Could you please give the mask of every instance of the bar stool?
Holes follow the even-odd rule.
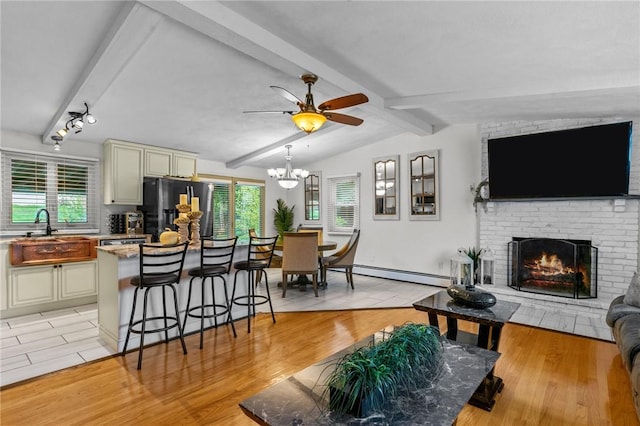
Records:
[[[171,246],[163,246],[139,244],[139,275],[131,278],[130,284],[136,287],[134,293],[133,304],[122,356],[125,356],[129,339],[131,333],[140,334],[140,343],[137,369],[141,369],[145,334],[155,333],[164,331],[166,344],[169,340],[168,330],[176,327],[178,331],[184,354],[186,355],[187,351],[183,336],[183,330],[180,322],[177,293],[174,284],[179,284],[189,241]],[[162,289],[162,301],[163,315],[147,317],[149,293],[153,289]],[[144,299],[142,313],[142,319],[134,321],[136,310],[138,291],[144,289]],[[166,296],[165,291],[168,287],[173,292],[175,315],[167,315]],[[161,320],[163,325],[154,324]],[[155,328],[147,329],[147,325]]]
[[[229,274],[237,241],[237,237],[221,239],[215,239],[211,237],[200,237],[200,266],[189,270],[188,275],[192,277],[189,283],[188,296],[183,326],[185,331],[188,317],[200,318],[200,349],[203,349],[204,318],[214,319],[214,326],[218,326],[217,317],[227,314],[227,323],[231,324],[234,337],[237,336],[231,313],[231,307],[227,289],[227,283],[224,275]],[[192,283],[195,278],[200,278],[201,288],[201,301],[199,306],[190,307],[192,294]],[[215,278],[219,278],[223,281],[224,299],[224,304],[216,302],[215,289]],[[205,283],[208,277],[211,281],[211,303],[206,303],[205,292]]]
[[[232,304],[247,306],[248,333],[250,333],[251,327],[251,316],[255,316],[255,306],[260,304],[269,303],[273,323],[277,322],[276,321],[271,301],[266,270],[270,265],[277,237],[266,237],[250,236],[250,240],[247,249],[248,254],[246,260],[234,263],[233,267],[237,270],[234,275],[234,283],[232,293]],[[235,297],[236,289],[237,276],[240,271],[247,271],[247,291],[246,295]],[[260,271],[265,278],[265,284],[267,295],[257,295],[255,292],[256,282],[256,274]]]

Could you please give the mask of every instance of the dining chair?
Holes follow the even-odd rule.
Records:
[[[230,300],[228,296],[227,283],[225,277],[230,271],[236,245],[237,237],[217,239],[210,237],[200,237],[200,265],[189,270],[188,274],[191,278],[189,282],[188,295],[183,325],[183,330],[186,329],[186,324],[189,317],[200,319],[200,350],[203,346],[204,322],[205,318],[214,319],[214,326],[218,327],[218,317],[227,315],[226,323],[231,325],[234,337],[237,336],[231,312]],[[193,280],[200,278],[200,303],[196,306],[191,306]],[[223,301],[216,301],[215,282],[216,277],[222,280],[222,288],[224,297]],[[205,281],[210,278],[211,290],[211,302],[206,301]]]
[[[347,283],[354,289],[353,279],[353,275],[352,273],[356,250],[359,241],[360,233],[360,229],[355,229],[352,234],[348,242],[336,252],[329,256],[323,257],[321,259],[321,281],[326,284],[326,273],[327,269],[344,269],[346,274]]]
[[[135,287],[132,310],[123,349],[122,356],[126,354],[130,333],[140,334],[139,352],[137,369],[141,369],[145,334],[155,333],[165,331],[165,343],[169,342],[168,329],[177,328],[183,351],[187,355],[179,313],[177,292],[174,286],[180,282],[186,252],[190,242],[186,241],[172,246],[166,246],[160,247],[156,245],[139,244],[139,275],[131,277],[130,284]],[[158,313],[154,316],[148,317],[150,291],[154,289],[162,290],[162,316]],[[139,290],[144,290],[142,318],[134,321]],[[173,296],[174,306],[174,316],[167,313],[166,297],[165,290],[170,289]],[[150,308],[153,316],[159,310],[157,305]]]
[[[231,304],[247,306],[248,331],[250,334],[251,326],[251,316],[256,316],[255,306],[261,304],[268,303],[274,324],[276,321],[272,305],[268,283],[268,278],[265,269],[270,267],[271,260],[276,242],[278,236],[268,237],[251,236],[247,248],[247,259],[233,264],[236,271],[234,275],[234,281],[231,299]],[[242,271],[247,272],[247,286],[246,295],[236,296],[236,286],[238,273]],[[265,280],[266,295],[260,295],[256,294],[256,277],[259,272],[264,276]]]
[[[318,297],[317,283],[318,279],[318,237],[316,232],[296,232],[294,233],[283,233],[283,240],[282,285],[283,290],[282,297],[286,297],[288,279],[289,275],[298,274],[308,274],[312,275],[312,283],[314,291],[316,297]]]
[[[307,225],[299,224],[297,228],[297,232],[314,232],[318,234],[318,242],[322,242],[323,240],[323,227],[321,226],[311,225]]]

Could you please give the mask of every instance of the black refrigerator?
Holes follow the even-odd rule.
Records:
[[[144,233],[152,235],[152,241],[159,242],[159,234],[167,228],[177,231],[177,226],[173,223],[178,214],[176,207],[180,200],[180,194],[187,194],[187,201],[190,205],[192,196],[199,197],[200,209],[203,213],[200,222],[200,235],[209,237],[213,232],[213,215],[212,211],[213,201],[213,184],[202,182],[197,182],[165,178],[144,178],[143,187],[143,205],[137,208],[144,213]]]

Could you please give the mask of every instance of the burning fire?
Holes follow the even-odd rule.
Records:
[[[533,270],[542,275],[570,274],[576,272],[570,267],[565,267],[560,259],[554,254],[549,256],[544,251],[540,259],[534,259],[534,265],[530,266],[530,269]]]

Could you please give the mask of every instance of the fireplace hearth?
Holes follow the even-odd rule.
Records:
[[[521,238],[515,237],[508,244],[508,263],[509,267],[508,284],[512,288],[522,291],[572,298],[597,298],[597,248],[592,246],[590,241],[582,240],[569,240],[546,238]]]

